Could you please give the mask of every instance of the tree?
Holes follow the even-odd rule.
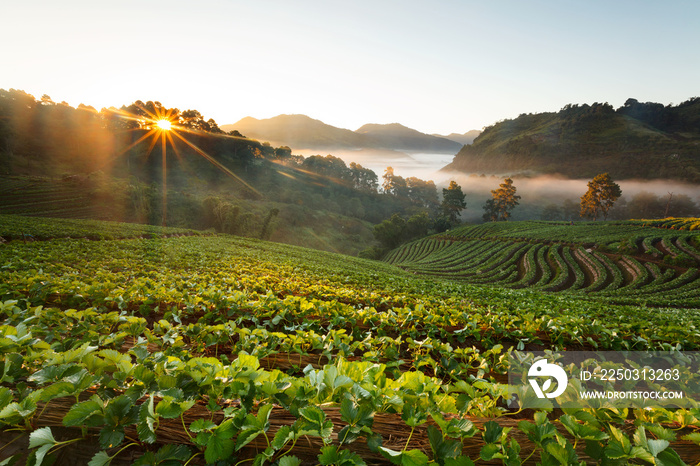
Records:
[[[555,204],[551,203],[545,206],[542,210],[540,217],[541,220],[550,221],[560,220],[562,213],[560,207]]]
[[[378,187],[378,179],[376,174],[370,169],[362,167],[359,163],[351,162],[349,166],[350,172],[350,176],[352,180],[354,188],[363,191],[372,192],[376,192]]]
[[[581,217],[593,218],[593,221],[597,219],[599,213],[602,213],[606,220],[608,212],[615,202],[621,195],[621,190],[619,185],[614,182],[608,173],[596,175],[588,184],[588,190],[581,198]]]
[[[511,178],[507,178],[499,185],[499,189],[491,191],[492,195],[492,199],[488,200],[484,206],[485,213],[484,220],[489,221],[507,221],[511,216],[510,212],[515,206],[519,205],[520,196],[515,194],[516,189]]]
[[[425,181],[416,177],[410,177],[406,179],[408,191],[408,195],[412,202],[430,210],[435,210],[438,205],[438,196],[436,186],[432,180]]]
[[[384,175],[383,176],[383,182],[382,186],[384,193],[392,195],[398,198],[408,198],[409,190],[406,181],[402,176],[394,175],[394,171],[392,167],[387,167]]]
[[[645,191],[642,191],[633,196],[628,205],[627,213],[630,218],[644,219],[657,218],[664,217],[665,207],[663,200],[653,193]]]
[[[562,212],[563,220],[572,221],[580,218],[580,207],[576,202],[568,198],[563,201],[562,207]]]
[[[459,216],[462,210],[466,209],[465,195],[462,191],[461,187],[455,181],[451,181],[449,187],[442,190],[443,198],[440,208],[444,216],[448,218],[451,224],[459,224]]]
[[[379,224],[375,225],[373,229],[373,233],[376,239],[389,250],[393,249],[403,242],[403,238],[407,224],[405,219],[395,212],[390,219],[385,220]]]
[[[484,205],[483,208],[485,212],[482,217],[485,222],[493,222],[498,221],[499,216],[494,199],[488,199]]]

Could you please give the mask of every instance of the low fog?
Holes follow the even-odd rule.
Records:
[[[483,204],[491,197],[491,190],[497,189],[505,177],[512,177],[521,203],[512,212],[513,220],[581,220],[578,216],[580,199],[587,190],[588,179],[570,179],[548,175],[503,173],[499,174],[469,174],[439,171],[453,160],[454,155],[446,154],[406,153],[397,151],[366,150],[333,150],[331,154],[342,159],[347,163],[355,162],[374,171],[378,175],[380,186],[386,167],[392,166],[395,174],[404,178],[413,177],[436,182],[439,194],[453,180],[459,184],[466,195],[467,208],[462,214],[462,219],[467,222],[482,222]],[[621,186],[622,196],[610,212],[609,219],[640,218],[663,218],[667,212],[669,216],[700,216],[700,186],[671,180],[614,180]],[[294,151],[305,156],[320,154],[316,151]]]
[[[700,216],[700,186],[671,180],[614,180],[621,186],[622,196],[611,211],[609,218],[646,218],[663,217],[668,203],[669,216]],[[520,203],[513,211],[513,220],[541,219],[580,220],[574,214],[581,198],[587,190],[588,179],[570,179],[553,176],[513,176],[514,184],[521,198]],[[507,175],[482,175],[444,172],[442,179],[436,181],[439,190],[453,180],[459,183],[467,197],[467,209],[462,216],[464,221],[480,221],[483,214],[482,206],[491,196],[490,190],[495,190]],[[548,218],[543,212],[549,205],[551,215],[553,205],[560,209],[560,218]],[[569,207],[569,212],[561,212],[564,207]]]

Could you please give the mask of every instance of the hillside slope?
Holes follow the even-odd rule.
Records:
[[[631,98],[624,106],[616,110],[607,104],[575,106],[568,105],[556,113],[524,114],[515,119],[503,121],[485,129],[472,145],[465,146],[444,169],[469,173],[508,174],[519,172],[542,174],[559,174],[573,178],[588,178],[607,171],[616,179],[638,178],[642,179],[667,178],[700,183],[700,99],[692,99],[675,107],[670,107],[649,103],[641,104]]]
[[[472,464],[503,446],[513,464],[533,464],[528,455],[547,456],[538,432],[559,443],[572,464],[594,464],[591,452],[619,452],[619,441],[605,432],[645,439],[646,430],[664,434],[664,464],[698,464],[698,447],[684,437],[699,435],[696,402],[666,410],[658,403],[642,409],[600,408],[598,400],[576,411],[584,425],[571,414],[560,422],[547,418],[553,407],[547,399],[524,411],[510,405],[514,392],[522,402],[535,397],[525,379],[520,387],[505,387],[515,361],[528,355],[516,350],[562,353],[585,350],[616,351],[672,350],[683,357],[682,387],[698,386],[699,313],[586,300],[584,295],[549,294],[417,277],[388,264],[229,235],[185,236],[161,228],[133,229],[115,237],[114,224],[74,221],[68,239],[63,224],[30,218],[23,231],[38,238],[40,232],[53,232],[61,240],[31,241],[13,240],[0,245],[0,278],[3,381],[0,400],[0,437],[5,443],[4,456],[16,461],[60,450],[56,466],[82,464],[203,464],[248,462],[289,464],[387,464],[400,453],[411,465],[427,465],[447,456],[446,464]],[[654,390],[681,390],[673,381],[654,379]],[[566,434],[573,425],[578,437],[598,435],[583,442]],[[578,396],[572,383],[567,397]]]
[[[478,284],[498,285],[516,289],[529,288],[550,292],[565,292],[616,303],[700,308],[700,255],[698,235],[689,228],[700,228],[699,218],[674,221],[581,222],[575,225],[553,222],[503,222],[464,227],[403,245],[389,253],[385,261],[416,274]]]

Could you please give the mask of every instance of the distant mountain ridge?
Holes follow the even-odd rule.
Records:
[[[447,138],[426,134],[397,123],[387,124],[367,124],[355,131],[335,127],[304,115],[280,115],[269,119],[244,118],[234,124],[220,126],[223,131],[236,130],[248,137],[269,142],[274,145],[287,145],[294,149],[330,150],[339,149],[353,150],[368,149],[393,150],[408,152],[442,153],[455,154],[462,148],[462,144]]]
[[[541,174],[557,174],[572,178],[591,178],[597,174],[607,172],[615,179],[675,179],[700,184],[700,98],[696,97],[673,107],[655,103],[641,103],[632,98],[616,111],[610,104],[567,105],[558,112],[521,115],[515,119],[503,121],[487,128],[469,145],[464,146],[444,171],[508,175],[518,173]]]
[[[468,145],[472,144],[474,140],[478,137],[481,132],[480,130],[470,130],[463,134],[456,133],[452,133],[448,135],[433,134],[433,136],[444,138],[457,142],[464,145]]]

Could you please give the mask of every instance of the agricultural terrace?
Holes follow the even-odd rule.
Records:
[[[594,293],[546,293],[526,287],[495,287],[417,275],[388,264],[267,242],[228,236],[171,236],[167,230],[145,237],[137,231],[114,239],[86,239],[112,237],[113,224],[89,223],[90,234],[62,235],[59,222],[28,218],[21,232],[44,240],[28,241],[14,237],[0,246],[0,417],[3,445],[0,456],[39,463],[107,465],[238,464],[321,465],[384,464],[423,465],[628,463],[679,464],[700,462],[700,412],[696,409],[572,409],[552,411],[545,400],[540,408],[518,411],[505,405],[512,393],[505,383],[510,349],[605,350],[699,350],[700,315],[694,309],[611,304],[621,297],[603,294],[609,285],[601,286],[596,299],[585,299]],[[592,226],[574,227],[528,224],[519,231],[509,224],[468,228],[401,248],[391,258],[420,244],[431,245],[436,256],[447,247],[504,249],[489,256],[516,255],[519,244],[537,265],[532,282],[541,282],[545,264],[579,264],[577,242],[588,243],[595,230]],[[623,234],[607,236],[596,251],[648,231],[668,241],[659,252],[675,247],[696,251],[696,242],[682,232],[628,225]],[[551,252],[556,238],[562,238],[558,255],[538,253],[545,246]],[[644,252],[628,256],[647,269]],[[14,218],[2,217],[2,229],[9,230]],[[631,271],[625,273],[618,289],[629,285]],[[585,274],[579,289],[589,288],[592,278]],[[611,264],[620,264],[612,252],[605,252]],[[654,262],[665,275],[664,260]],[[688,272],[679,270],[666,284]],[[548,284],[559,280],[553,270]],[[521,273],[522,259],[512,270]],[[55,240],[44,234],[54,228]]]
[[[660,221],[580,222],[572,224],[561,222],[505,222],[463,227],[438,235],[418,240],[395,249],[386,256],[385,261],[415,274],[476,284],[493,284],[515,289],[535,289],[543,291],[575,293],[588,301],[595,300],[608,303],[684,308],[700,308],[700,219],[668,219]]]

